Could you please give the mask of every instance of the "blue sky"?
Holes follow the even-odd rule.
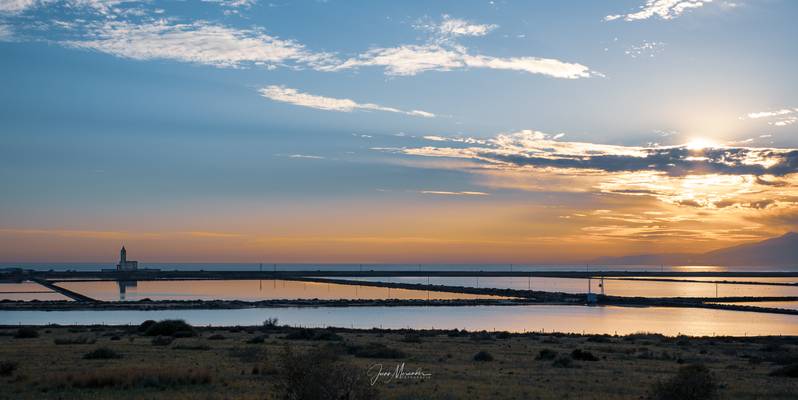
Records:
[[[684,248],[697,251],[792,230],[796,220],[796,155],[798,122],[796,28],[798,2],[770,0],[637,0],[604,2],[516,1],[440,2],[242,1],[0,0],[0,181],[5,189],[0,203],[0,259],[8,261],[63,259],[105,260],[120,240],[135,244],[152,260],[251,260],[267,258],[290,261],[558,261],[564,248],[577,257]]]

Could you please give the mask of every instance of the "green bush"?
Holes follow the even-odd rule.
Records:
[[[682,366],[674,376],[662,382],[655,384],[652,390],[650,398],[653,400],[709,400],[717,397],[718,385],[710,370],[706,366],[699,364]]]
[[[33,328],[29,327],[22,327],[18,329],[17,328],[16,334],[15,332],[14,338],[19,339],[38,338],[39,334],[37,330]]]
[[[585,351],[580,349],[576,349],[571,353],[571,357],[575,360],[584,361],[598,361],[599,359],[591,353],[589,351]]]
[[[151,344],[155,346],[167,346],[171,344],[174,340],[174,338],[173,337],[165,336],[157,336],[152,339]]]
[[[769,374],[770,376],[798,378],[798,364],[792,364],[777,369],[773,371]]]
[[[328,329],[319,329],[317,330],[313,329],[301,328],[289,332],[285,337],[285,339],[292,340],[302,340],[325,341],[338,341],[342,340],[341,336]]]
[[[167,336],[182,337],[195,336],[196,333],[193,327],[182,320],[163,320],[151,324],[145,329],[144,334],[147,336]]]
[[[364,346],[349,346],[347,349],[348,353],[360,358],[370,358],[393,359],[405,358],[406,354],[401,350],[388,347],[386,345],[379,343],[371,343]]]
[[[485,351],[480,351],[473,356],[473,360],[475,361],[482,362],[487,362],[492,361],[494,360],[493,356],[489,353]]]
[[[146,320],[139,325],[137,329],[138,331],[143,333],[147,331],[152,325],[156,324],[156,321],[152,320]]]
[[[556,368],[569,368],[571,367],[573,363],[571,358],[567,356],[560,356],[552,362],[552,366]]]
[[[12,374],[17,368],[18,367],[18,363],[10,361],[0,361],[0,376],[8,376]]]
[[[536,360],[552,360],[556,358],[557,354],[557,352],[553,350],[546,348],[541,350],[540,350],[538,355],[536,356]]]
[[[280,363],[279,373],[277,377],[277,398],[291,400],[337,400],[341,399],[356,400],[369,400],[378,398],[378,394],[375,388],[368,382],[368,378],[364,371],[340,360],[333,354],[322,349],[315,349],[307,353],[297,354],[286,348]]]
[[[54,338],[54,344],[59,345],[66,345],[87,344],[93,344],[97,341],[93,337],[83,336],[77,336],[79,337]]]
[[[204,351],[209,350],[212,348],[206,344],[202,343],[194,343],[192,344],[179,344],[172,347],[173,349],[180,350],[191,350]]]
[[[265,342],[265,339],[267,339],[269,335],[258,335],[247,340],[246,343],[251,344],[261,344]]]
[[[84,355],[82,359],[93,360],[98,360],[117,359],[122,358],[122,355],[111,349],[103,347],[94,350]]]

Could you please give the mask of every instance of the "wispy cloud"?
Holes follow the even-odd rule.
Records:
[[[685,11],[701,7],[706,4],[712,2],[712,0],[647,0],[645,4],[641,6],[639,11],[633,13],[609,15],[604,18],[607,21],[622,19],[626,21],[635,21],[648,19],[654,17],[658,17],[664,20],[670,20],[682,15]]]
[[[321,70],[336,71],[371,66],[384,67],[386,75],[401,76],[410,76],[429,71],[450,71],[459,69],[478,68],[501,70],[508,70],[545,75],[557,78],[572,79],[586,78],[600,75],[583,64],[565,62],[555,59],[532,57],[495,57],[469,53],[466,47],[458,45],[447,45],[434,43],[421,45],[405,45],[394,47],[372,49],[356,57],[348,59],[339,64],[322,66]]]
[[[272,85],[260,89],[259,91],[262,96],[272,100],[288,103],[300,106],[324,110],[344,112],[351,112],[356,110],[375,111],[382,111],[429,118],[435,117],[435,114],[428,112],[419,110],[405,111],[391,107],[387,107],[371,103],[358,103],[350,99],[346,99],[327,97],[300,92],[296,89],[288,88],[284,86]]]
[[[581,64],[566,62],[556,59],[524,56],[516,57],[497,57],[471,53],[468,48],[456,42],[457,37],[470,36],[485,36],[497,26],[490,24],[478,24],[444,15],[441,23],[429,22],[415,27],[433,34],[425,44],[407,44],[391,47],[378,47],[336,64],[323,65],[320,69],[330,71],[337,71],[371,66],[382,67],[387,75],[398,76],[410,76],[429,71],[448,71],[475,68],[518,71],[534,74],[541,74],[557,78],[576,79],[602,75]]]
[[[124,3],[134,3],[146,1],[147,0],[55,0],[0,0],[0,13],[17,14],[39,7],[51,5],[55,3],[61,3],[65,4],[71,8],[89,8],[101,14],[109,14],[118,6]]]
[[[747,118],[752,119],[764,119],[768,120],[768,124],[775,126],[787,126],[798,122],[798,108],[782,108],[784,109],[770,111],[754,112],[747,114]]]
[[[321,156],[312,155],[300,154],[292,154],[288,155],[289,158],[306,159],[315,159],[319,160],[321,159],[325,159],[325,157]]]
[[[11,28],[9,26],[2,24],[0,24],[0,42],[12,40],[13,36],[13,32]]]
[[[323,62],[328,58],[329,54],[309,52],[300,44],[291,40],[284,40],[266,34],[260,30],[241,30],[200,21],[183,24],[160,20],[139,24],[113,20],[104,22],[89,34],[89,38],[85,40],[69,41],[64,44],[71,47],[95,50],[121,57],[141,60],[164,59],[203,64],[219,67],[235,68],[247,65],[273,67],[291,62],[312,65]]]
[[[228,68],[262,67],[269,69],[283,67],[331,72],[350,70],[368,67],[380,67],[388,76],[410,76],[429,71],[445,71],[477,69],[507,70],[567,79],[587,78],[602,75],[582,64],[541,57],[523,56],[499,57],[475,53],[456,41],[460,38],[486,35],[497,27],[492,24],[480,24],[446,16],[440,21],[425,25],[424,30],[430,32],[429,39],[420,44],[401,44],[396,46],[376,47],[356,55],[346,57],[334,52],[312,51],[298,41],[280,38],[269,34],[262,28],[237,28],[203,20],[183,21],[173,18],[163,18],[151,9],[122,7],[122,3],[139,3],[135,0],[68,0],[69,9],[87,8],[95,12],[79,14],[86,19],[75,29],[70,29],[70,39],[59,42],[68,47],[98,51],[120,57],[138,60],[169,60]],[[1,7],[7,12],[19,12],[38,5],[39,1],[23,2],[6,0]],[[248,7],[249,1],[219,1],[215,2],[237,9]],[[63,21],[40,21],[55,26]]]
[[[557,136],[537,131],[528,130],[499,135],[492,139],[475,139],[430,137],[438,145],[419,147],[380,149],[411,156],[453,158],[472,162],[460,169],[478,176],[489,186],[538,191],[571,192],[597,192],[628,196],[644,196],[656,198],[670,204],[718,209],[731,207],[757,209],[794,204],[793,195],[798,200],[798,149],[711,145],[699,147],[694,144],[671,146],[627,146],[555,140]]]
[[[414,25],[416,29],[429,32],[436,36],[439,41],[442,41],[461,36],[472,36],[477,37],[486,35],[498,27],[498,25],[492,24],[480,24],[457,18],[444,14],[440,22],[434,21],[427,18]]]
[[[423,190],[418,193],[425,194],[435,195],[452,196],[488,196],[489,193],[477,191],[447,191],[427,190]]]
[[[647,41],[637,45],[633,45],[627,48],[624,53],[632,58],[638,58],[642,57],[653,58],[663,50],[665,43],[661,42],[649,42]]]
[[[5,13],[18,13],[23,11],[36,5],[37,0],[0,0],[0,12]]]

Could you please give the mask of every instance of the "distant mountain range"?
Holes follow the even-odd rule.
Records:
[[[735,246],[704,253],[676,253],[650,254],[616,257],[601,257],[590,262],[594,264],[617,265],[711,265],[734,266],[746,265],[751,266],[773,266],[798,265],[798,233],[790,232],[779,237],[768,239],[760,242]]]

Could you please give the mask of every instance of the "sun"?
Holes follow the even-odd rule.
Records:
[[[688,149],[693,150],[700,150],[708,148],[718,147],[720,144],[710,139],[704,138],[693,138],[685,145]]]

